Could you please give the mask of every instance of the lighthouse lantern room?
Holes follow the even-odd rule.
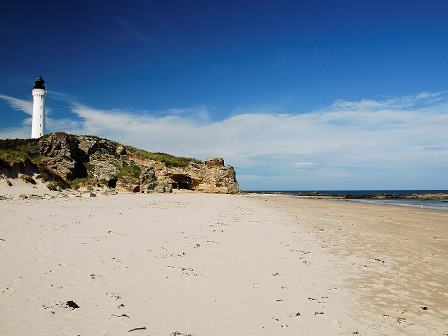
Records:
[[[45,97],[47,92],[45,88],[45,83],[42,77],[40,75],[36,80],[32,90],[33,100],[32,128],[31,138],[38,138],[44,135],[45,129]]]

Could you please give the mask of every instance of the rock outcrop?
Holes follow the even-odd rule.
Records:
[[[37,150],[40,156],[20,165],[14,164],[14,172],[26,174],[35,173],[48,180],[58,180],[64,184],[73,188],[94,186],[112,188],[118,191],[141,192],[170,192],[174,189],[183,189],[213,193],[238,193],[239,189],[234,168],[230,166],[226,166],[222,158],[209,159],[204,162],[189,158],[181,158],[162,153],[151,153],[94,136],[80,136],[63,133],[55,133],[44,136],[38,140],[19,140],[22,147],[24,142],[27,146]],[[2,162],[0,157],[0,166],[3,173],[8,172],[8,163]],[[4,142],[9,140],[0,140]]]

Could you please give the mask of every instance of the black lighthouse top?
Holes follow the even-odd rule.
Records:
[[[41,89],[45,90],[45,83],[42,77],[43,76],[39,76],[36,80],[34,85],[33,88],[34,89]]]

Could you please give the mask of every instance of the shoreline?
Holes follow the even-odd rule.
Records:
[[[274,196],[278,196],[291,197],[299,199],[329,200],[334,201],[343,201],[376,205],[393,206],[406,207],[416,209],[420,209],[437,211],[441,211],[443,212],[448,211],[448,201],[441,201],[446,199],[445,198],[435,199],[435,201],[439,201],[443,202],[444,207],[438,207],[433,205],[421,204],[420,205],[409,203],[391,203],[397,201],[410,201],[408,202],[416,201],[420,201],[425,202],[433,200],[422,198],[423,199],[407,198],[374,198],[372,197],[364,199],[362,198],[347,198],[331,196],[325,196],[296,195],[291,193],[273,192],[242,192],[242,194],[247,195]]]

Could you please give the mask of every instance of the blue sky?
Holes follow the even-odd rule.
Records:
[[[444,1],[183,1],[10,1],[3,3],[0,15],[0,37],[3,45],[0,54],[0,137],[29,137],[31,89],[36,74],[42,74],[48,83],[48,131],[64,130],[69,132],[95,134],[151,150],[198,157],[221,156],[237,168],[240,184],[246,189],[448,189],[446,167],[448,160],[448,4]]]

